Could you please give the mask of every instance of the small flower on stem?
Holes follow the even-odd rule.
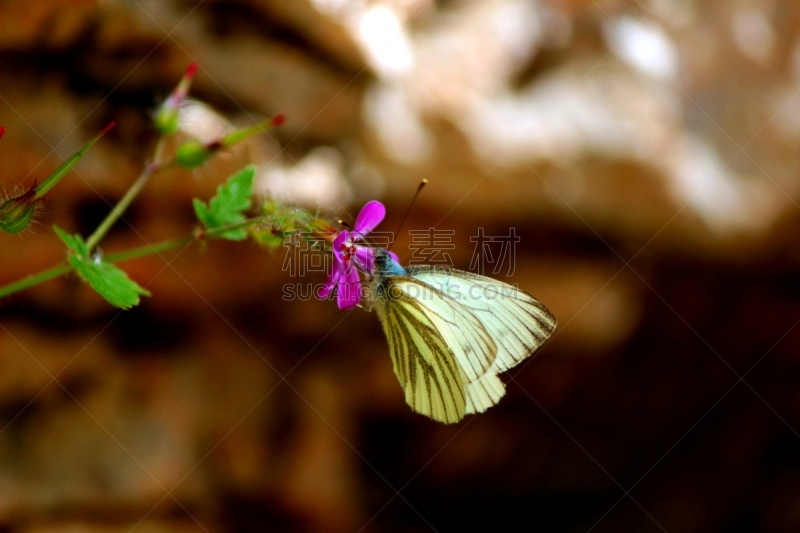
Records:
[[[377,201],[370,201],[363,207],[358,216],[352,230],[343,230],[334,237],[332,242],[334,262],[331,273],[319,293],[320,298],[327,298],[336,287],[337,289],[337,304],[340,309],[350,309],[356,306],[361,300],[359,270],[371,273],[374,266],[374,250],[368,246],[363,246],[356,243],[370,233],[384,219],[386,211],[384,205]],[[396,255],[389,253],[396,259]]]
[[[356,306],[360,300],[360,280],[357,268],[353,265],[352,256],[345,244],[348,234],[346,230],[339,233],[333,240],[333,255],[334,259],[332,271],[319,293],[320,298],[327,299],[335,287],[338,307],[342,309],[349,309]]]

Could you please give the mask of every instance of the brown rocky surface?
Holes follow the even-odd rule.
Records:
[[[156,141],[150,117],[192,60],[201,66],[191,94],[219,112],[198,106],[189,129],[218,131],[286,112],[287,124],[222,155],[198,171],[159,173],[101,245],[104,254],[190,234],[195,227],[191,198],[209,198],[225,177],[248,161],[258,165],[261,192],[351,221],[365,200],[378,198],[389,208],[382,230],[395,230],[420,178],[429,179],[393,249],[409,261],[412,229],[453,230],[453,266],[469,267],[479,227],[489,235],[520,235],[512,281],[541,299],[560,320],[554,337],[535,357],[502,376],[509,393],[497,407],[454,426],[439,425],[409,411],[391,368],[386,343],[375,316],[307,298],[284,301],[286,283],[320,284],[323,272],[293,278],[283,267],[286,250],[266,251],[250,243],[213,242],[120,263],[130,276],[154,294],[132,311],[116,311],[72,276],[62,277],[0,301],[0,527],[13,533],[506,530],[524,527],[545,531],[796,531],[800,525],[800,328],[797,149],[800,133],[800,8],[790,0],[597,2],[545,0],[362,1],[358,0],[39,1],[0,1],[0,157],[0,179],[7,194],[39,182],[112,119],[117,125],[54,190],[33,227],[18,235],[0,234],[0,285],[60,262],[64,251],[51,225],[88,235],[139,174]]]

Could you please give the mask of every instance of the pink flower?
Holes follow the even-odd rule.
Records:
[[[358,216],[352,230],[341,230],[333,240],[333,264],[332,271],[319,293],[320,298],[327,298],[336,287],[337,289],[337,304],[340,309],[350,309],[356,306],[361,300],[359,270],[371,273],[374,265],[374,252],[371,247],[359,245],[355,243],[362,239],[374,229],[384,219],[386,211],[383,204],[373,200],[364,205]]]

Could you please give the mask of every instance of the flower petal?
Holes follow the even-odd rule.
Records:
[[[389,251],[388,254],[393,260],[399,264],[399,258],[397,254],[393,252]]]
[[[382,221],[385,216],[386,212],[384,205],[380,202],[373,200],[364,205],[359,214],[356,220],[354,228],[357,234],[355,238],[362,238],[369,233]]]
[[[374,269],[374,251],[371,247],[356,246],[354,258],[357,266],[360,269],[364,272],[372,273]]]
[[[332,243],[332,247],[335,261],[341,264],[344,260],[344,256],[342,248],[344,244],[348,238],[348,230],[344,230],[337,234]]]
[[[342,277],[342,269],[339,263],[334,263],[332,272],[319,290],[318,295],[320,299],[327,299],[330,295],[333,290],[337,285]]]
[[[359,302],[361,298],[360,291],[360,282],[357,270],[353,269],[349,272],[345,273],[343,279],[340,280],[337,295],[337,302],[339,309],[345,310],[355,307]]]

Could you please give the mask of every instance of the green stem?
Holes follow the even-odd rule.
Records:
[[[103,260],[107,262],[117,262],[145,256],[189,245],[197,241],[216,237],[231,230],[266,221],[270,217],[256,217],[237,223],[206,231],[201,237],[193,236],[169,240],[154,244],[106,255]],[[69,272],[73,269],[70,264],[64,263],[12,283],[0,287],[0,299],[29,288]]]
[[[67,273],[73,268],[69,265],[65,263],[49,269],[29,276],[18,281],[0,287],[0,299],[20,291],[27,289],[51,279]]]
[[[244,221],[205,231],[201,237],[197,236],[186,237],[164,241],[160,243],[144,246],[104,256],[103,260],[107,262],[117,262],[140,257],[184,246],[187,246],[195,242],[216,237],[231,230],[236,229],[265,221],[267,217],[256,217]]]
[[[153,160],[154,162],[147,165],[144,170],[122,198],[115,206],[109,214],[89,237],[86,242],[88,249],[91,252],[118,219],[122,216],[129,206],[138,195],[147,183],[152,175],[164,167],[159,163],[164,144],[164,140],[162,137],[157,143]]]
[[[193,236],[176,239],[174,239],[151,245],[147,245],[129,250],[107,255],[102,259],[106,262],[118,262],[149,255],[192,244],[197,239]]]

